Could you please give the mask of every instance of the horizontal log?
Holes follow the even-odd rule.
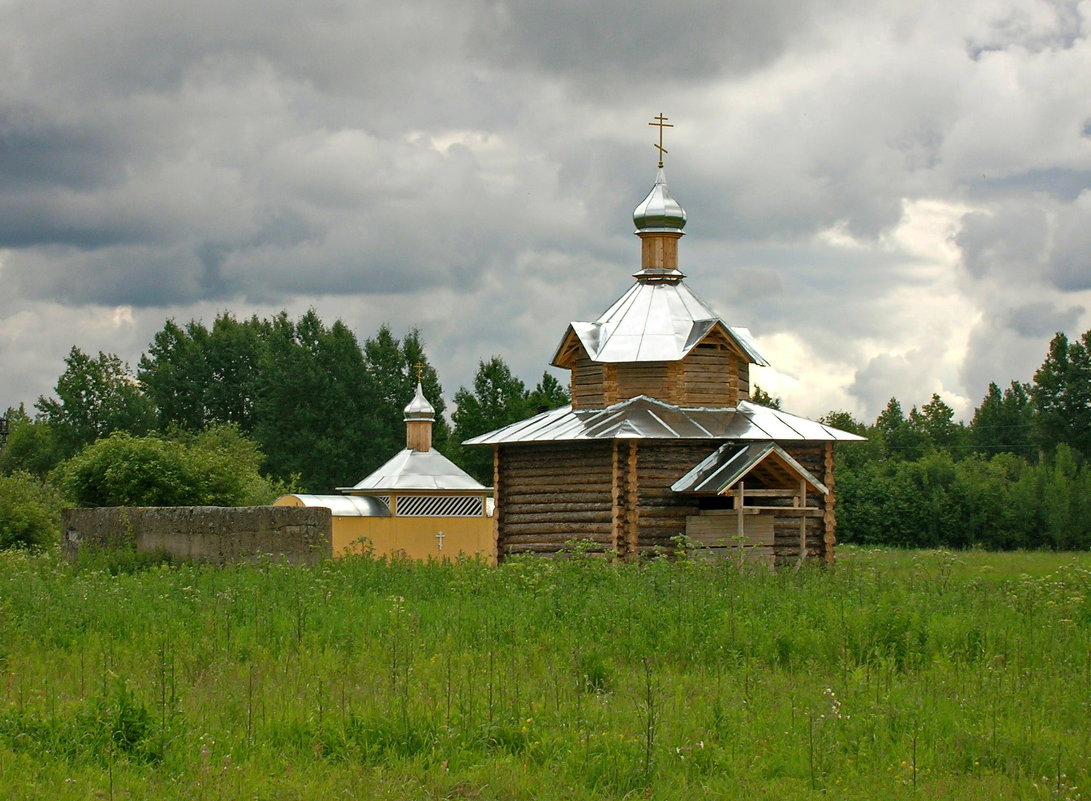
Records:
[[[544,499],[534,502],[513,501],[510,497],[506,499],[505,510],[514,513],[551,514],[561,510],[576,512],[596,512],[609,514],[612,507],[612,499],[609,494],[596,495],[591,501],[573,501],[571,495],[559,493],[551,498]]]
[[[556,546],[562,546],[569,542],[575,541],[582,542],[591,542],[602,545],[612,546],[612,536],[602,535],[571,537],[555,534],[539,535],[522,534],[504,536],[500,542],[502,547],[520,544],[550,544]]]
[[[509,535],[538,533],[545,534],[570,534],[574,537],[587,534],[611,534],[611,527],[609,523],[600,524],[583,522],[569,524],[552,522],[530,523],[508,523],[502,519],[500,523],[500,538],[502,539]]]
[[[512,483],[508,485],[511,491],[552,491],[556,492],[577,491],[589,492],[602,491],[610,491],[613,482],[601,476],[585,477],[570,475],[558,475],[528,476],[516,474],[501,474],[501,484],[509,479]]]
[[[529,513],[519,511],[505,510],[504,519],[506,525],[521,523],[549,522],[566,523],[602,523],[609,524],[612,519],[611,510],[579,511],[559,507],[553,511],[548,513],[537,512]]]
[[[555,554],[561,550],[564,546],[549,544],[522,544],[501,548],[506,555],[515,555],[524,553],[547,554]]]
[[[551,505],[559,499],[572,503],[597,503],[610,504],[612,495],[610,488],[606,487],[601,490],[595,491],[586,491],[582,488],[578,491],[573,490],[540,492],[524,492],[506,491],[501,493],[501,498],[503,506],[514,505]]]

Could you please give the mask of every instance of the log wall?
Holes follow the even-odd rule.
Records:
[[[610,551],[615,549],[613,441],[559,442],[506,445],[499,446],[496,474],[498,498],[497,531],[498,558],[520,553],[557,554],[569,540],[588,540],[598,549]]]
[[[573,407],[577,409],[599,409],[642,395],[684,407],[733,407],[750,396],[749,364],[746,358],[732,348],[710,340],[697,345],[683,360],[676,362],[599,363],[589,359],[581,350],[571,369],[570,388]]]
[[[699,514],[697,496],[675,494],[669,487],[692,468],[695,464],[709,455],[722,443],[715,441],[693,440],[674,441],[643,441],[638,444],[636,469],[638,488],[638,532],[636,552],[642,554],[673,550],[678,547],[674,538],[685,534],[687,516]]]
[[[702,500],[696,496],[673,493],[669,486],[723,443],[715,440],[680,440],[672,441],[616,440],[592,442],[553,442],[499,446],[494,477],[497,494],[497,558],[522,553],[556,555],[573,539],[590,542],[592,549],[615,553],[621,559],[677,550],[679,536],[687,533],[688,518],[701,515]],[[784,507],[767,511],[773,517],[771,552],[775,565],[797,564],[801,556],[801,521],[804,532],[803,558],[833,560],[833,505],[823,496],[811,490],[804,505],[818,510],[805,512],[792,506],[789,498],[762,498],[764,504]],[[832,479],[832,449],[823,444],[801,444],[784,448],[808,470],[824,481]],[[735,535],[735,521],[731,515],[722,515],[726,541]]]
[[[607,405],[604,401],[604,364],[591,361],[584,353],[577,359],[571,371],[571,379],[570,390],[573,409],[601,409]]]

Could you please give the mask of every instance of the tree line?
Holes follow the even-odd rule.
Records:
[[[116,355],[101,352],[93,356],[73,346],[52,395],[40,397],[29,412],[24,405],[7,410],[9,434],[0,456],[0,494],[12,501],[0,504],[0,546],[41,539],[43,509],[56,509],[60,502],[91,505],[264,504],[286,491],[327,493],[356,483],[405,447],[403,410],[412,398],[418,378],[437,413],[433,433],[433,446],[488,485],[491,481],[491,452],[460,447],[463,440],[568,401],[567,391],[549,373],[531,390],[497,357],[481,362],[471,387],[462,387],[454,395],[457,406],[448,423],[440,380],[416,328],[399,338],[385,325],[361,343],[341,320],[327,326],[312,309],[295,321],[283,312],[270,318],[239,319],[225,312],[211,323],[169,321],[157,332],[134,370]],[[37,498],[38,511],[15,514],[14,507],[28,509],[28,498]]]
[[[361,343],[342,321],[326,326],[312,310],[294,321],[285,312],[269,318],[238,319],[224,312],[210,324],[165,322],[133,370],[113,353],[90,355],[73,346],[52,395],[39,398],[30,412],[23,406],[8,409],[9,435],[0,455],[0,547],[46,540],[60,505],[238,505],[267,502],[287,491],[326,493],[356,483],[405,446],[402,413],[419,379],[437,411],[433,445],[485,484],[492,479],[491,451],[460,446],[463,440],[569,402],[567,390],[548,372],[529,389],[499,356],[480,362],[472,383],[454,393],[456,408],[447,420],[442,387],[419,332],[412,328],[400,339],[385,325]],[[938,395],[906,412],[894,397],[870,425],[841,410],[824,415],[823,422],[867,437],[867,442],[838,444],[838,535],[842,541],[906,546],[1091,548],[1091,334],[1090,330],[1074,341],[1058,333],[1031,383],[991,384],[968,425],[955,421],[953,409]],[[779,401],[756,388],[754,402],[777,406]]]
[[[991,383],[968,425],[955,420],[952,408],[936,393],[924,405],[906,411],[893,397],[871,425],[864,423],[841,411],[824,415],[823,422],[868,437],[868,442],[838,444],[837,471],[838,536],[841,541],[916,547],[953,547],[1085,549],[1091,547],[1091,335],[1090,330],[1074,341],[1059,333],[1051,341],[1046,357],[1030,383],[1010,382],[1007,388]]]

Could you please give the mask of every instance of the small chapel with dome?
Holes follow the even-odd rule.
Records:
[[[634,273],[635,283],[594,321],[573,321],[562,334],[551,365],[570,371],[571,405],[544,413],[468,440],[465,444],[492,448],[497,559],[519,553],[555,554],[571,547],[573,541],[626,559],[682,547],[775,565],[811,559],[832,560],[836,541],[833,443],[861,439],[853,434],[750,401],[750,365],[769,365],[746,328],[729,325],[686,285],[677,253],[687,219],[682,206],[671,196],[661,159],[653,186],[632,215],[641,244],[640,269]],[[660,156],[665,116],[650,124],[660,126]]]

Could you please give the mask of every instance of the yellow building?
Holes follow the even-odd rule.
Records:
[[[353,487],[337,488],[344,495],[285,495],[273,505],[328,507],[332,513],[332,549],[334,556],[370,551],[379,556],[403,555],[415,559],[447,559],[463,556],[484,558],[491,563],[495,562],[496,544],[492,489],[479,483],[431,446],[435,410],[426,399],[419,381],[414,397],[405,410],[407,447]]]

